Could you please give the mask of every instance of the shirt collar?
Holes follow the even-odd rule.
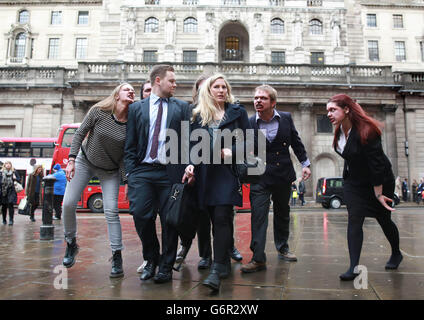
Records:
[[[277,112],[275,108],[274,107],[274,112],[273,116],[268,122],[272,122],[271,121],[275,119],[275,117],[276,117],[280,118],[280,114]],[[267,121],[262,120],[263,119],[260,119],[259,114],[260,113],[256,112],[256,122],[258,122],[258,120],[261,120],[265,122],[267,122]]]
[[[157,100],[162,99],[156,95],[152,92],[150,95],[150,99],[153,105],[154,105],[159,101]],[[162,98],[163,101],[168,102],[168,99],[166,98]]]

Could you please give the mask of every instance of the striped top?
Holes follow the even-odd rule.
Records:
[[[97,168],[110,171],[119,169],[123,180],[126,181],[123,159],[126,134],[126,123],[117,121],[110,112],[102,110],[98,107],[94,107],[89,110],[82,123],[75,133],[70,150],[69,157],[76,157],[81,147],[88,161]],[[86,140],[83,139],[87,136]]]

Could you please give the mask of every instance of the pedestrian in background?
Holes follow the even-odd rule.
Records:
[[[5,161],[2,167],[0,177],[0,195],[2,210],[3,224],[6,225],[7,211],[9,211],[9,225],[14,225],[14,205],[17,201],[17,193],[15,189],[15,182],[20,183],[20,177],[17,171],[13,167],[12,163],[9,161]]]
[[[406,177],[402,183],[402,197],[404,202],[407,202],[408,200],[408,191],[409,191],[407,178]]]
[[[63,260],[63,265],[68,268],[73,267],[79,248],[76,241],[77,227],[76,208],[82,192],[93,176],[99,177],[103,195],[103,206],[108,228],[108,234],[112,255],[112,265],[110,277],[114,278],[124,276],[122,257],[123,246],[122,241],[122,232],[118,207],[118,198],[121,178],[125,184],[126,180],[123,159],[129,105],[134,102],[135,92],[132,86],[126,82],[116,86],[109,96],[91,107],[74,136],[69,155],[69,159],[66,169],[66,177],[69,183],[65,191],[63,202],[63,217],[66,251]]]
[[[354,270],[359,263],[363,240],[363,224],[366,216],[376,218],[391,246],[391,256],[384,269],[397,269],[403,258],[399,246],[399,233],[395,224],[391,219],[391,212],[395,210],[389,205],[393,203],[395,180],[390,161],[384,153],[381,142],[381,124],[366,114],[362,107],[350,97],[344,94],[339,94],[332,97],[327,104],[328,117],[335,128],[333,146],[335,150],[345,161],[343,173],[344,185],[344,197],[348,212],[348,224],[347,233],[350,262],[350,267],[346,272],[340,275],[340,279],[344,281],[352,281],[359,274]]]
[[[42,165],[35,165],[32,173],[28,175],[28,181],[26,187],[26,194],[28,203],[31,205],[30,218],[31,221],[34,222],[36,221],[34,215],[35,211],[40,203],[40,194],[42,191],[42,183],[44,175]]]
[[[56,164],[53,168],[53,175],[56,179],[54,185],[54,193],[53,206],[55,213],[53,219],[57,220],[61,220],[62,210],[62,203],[66,187],[67,179],[66,180],[66,175],[64,171],[61,167],[60,164]]]
[[[298,193],[297,188],[295,181],[293,183],[292,181],[291,191],[292,189],[291,198],[291,205],[294,206],[296,205],[296,201],[298,197]]]
[[[304,196],[306,192],[306,188],[305,183],[303,179],[301,179],[299,183],[299,198],[301,202],[301,206],[304,206],[305,203]]]
[[[417,202],[418,195],[417,193],[418,183],[416,179],[413,179],[413,183],[412,183],[411,187],[413,198],[413,202]]]

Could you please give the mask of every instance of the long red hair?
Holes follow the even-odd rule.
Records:
[[[381,136],[382,132],[383,124],[369,116],[358,103],[355,102],[352,98],[345,94],[338,94],[330,98],[328,102],[332,102],[341,108],[347,108],[349,111],[347,115],[351,122],[353,127],[357,130],[360,136],[361,144],[367,144],[369,140],[376,138],[377,136]],[[340,125],[338,125],[335,130],[335,133],[333,143],[333,147],[336,146],[340,130]]]

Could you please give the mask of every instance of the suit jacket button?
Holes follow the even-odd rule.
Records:
[[[286,143],[284,141],[283,146],[286,146]]]
[[[277,167],[278,166],[281,164],[277,163]]]
[[[276,152],[277,155],[279,155],[279,152]]]

